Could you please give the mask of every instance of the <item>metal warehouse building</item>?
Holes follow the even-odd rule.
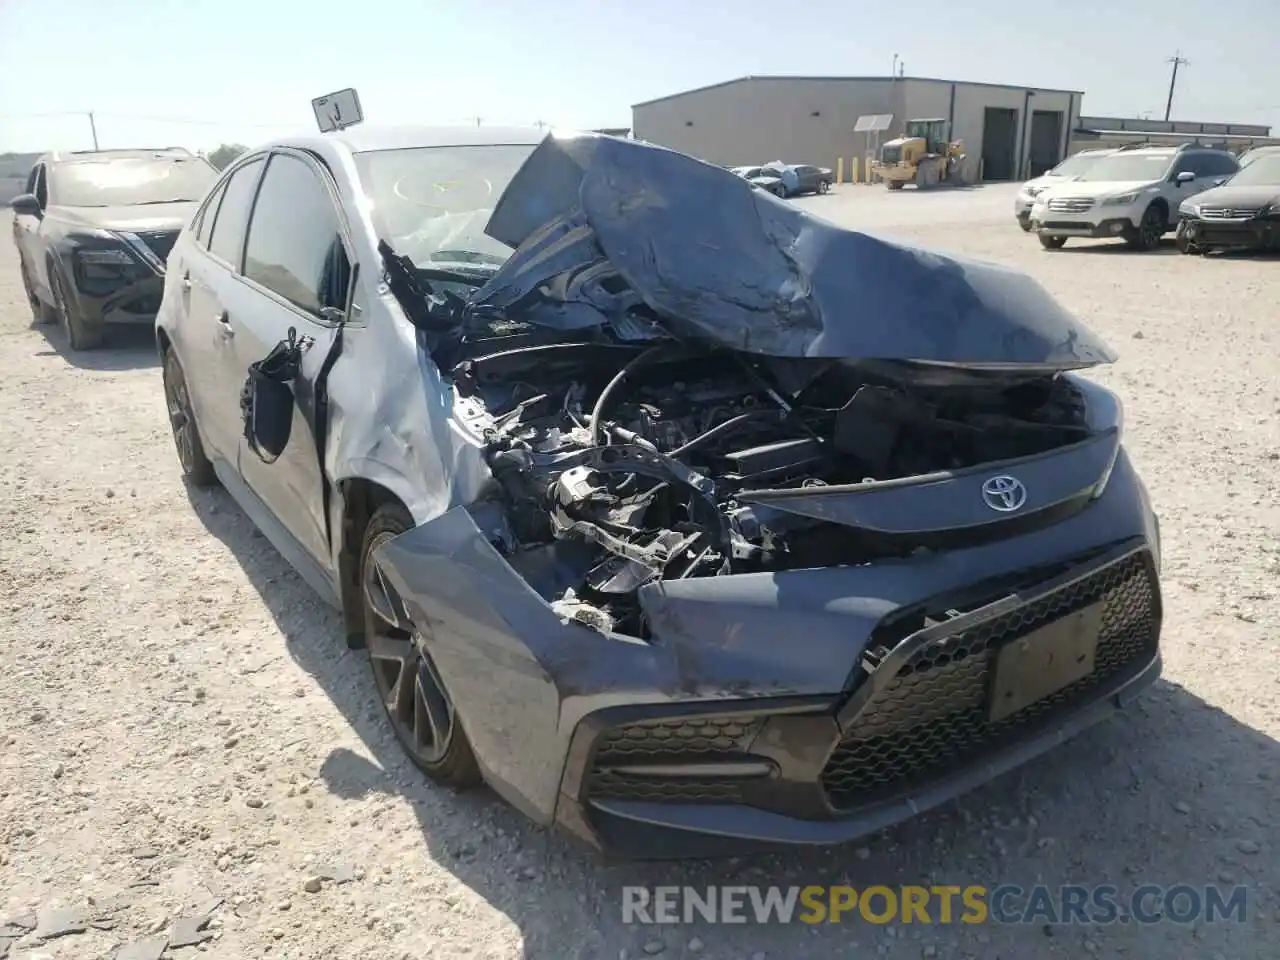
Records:
[[[1036,175],[1053,166],[1068,153],[1072,131],[1077,127],[1083,93],[1072,91],[910,77],[831,77],[749,76],[634,105],[632,111],[633,136],[727,166],[780,161],[814,163],[835,168],[840,160],[847,171],[855,157],[861,167],[876,141],[853,131],[860,116],[893,115],[890,127],[878,135],[881,142],[901,134],[907,119],[944,118],[950,121],[951,137],[963,139],[969,162],[964,179],[1009,180]]]

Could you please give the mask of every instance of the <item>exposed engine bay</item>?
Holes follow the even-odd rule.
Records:
[[[847,526],[741,500],[751,491],[840,487],[923,475],[1040,453],[1085,439],[1082,399],[1070,380],[1052,374],[986,375],[930,371],[908,365],[802,358],[774,358],[670,341],[653,346],[588,343],[561,343],[495,352],[463,361],[453,370],[458,393],[481,403],[488,415],[486,457],[497,483],[511,536],[504,552],[561,616],[604,631],[646,636],[635,591],[651,581],[868,562],[901,550]],[[536,574],[549,549],[560,575],[550,579]]]
[[[835,226],[755,189],[722,169],[635,140],[548,136],[527,159],[497,202],[484,233],[514,250],[508,260],[491,264],[459,251],[439,251],[424,265],[380,245],[387,285],[419,332],[421,346],[457,391],[452,414],[481,445],[496,494],[478,506],[501,514],[494,543],[510,565],[565,619],[643,639],[648,635],[638,591],[656,581],[858,564],[946,547],[909,529],[877,532],[857,516],[862,494],[902,480],[1028,457],[1093,439],[1079,385],[1065,374],[1114,359],[1107,347],[1028,276],[996,265],[965,261]],[[949,533],[973,541],[965,523],[942,523]],[[978,524],[989,529],[1002,521],[995,512]]]

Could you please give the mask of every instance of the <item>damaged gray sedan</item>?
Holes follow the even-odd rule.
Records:
[[[412,760],[435,780],[460,787],[483,782],[540,823],[557,824],[600,848],[637,856],[713,855],[759,845],[841,843],[911,816],[1020,764],[1115,711],[1159,675],[1158,520],[1122,445],[1118,399],[1077,372],[1114,359],[1107,347],[1026,275],[835,227],[719,168],[637,141],[495,129],[377,131],[359,127],[252,150],[226,171],[172,252],[157,329],[168,406],[183,471],[194,485],[221,482],[304,577],[344,613],[348,643],[366,648],[389,721]]]

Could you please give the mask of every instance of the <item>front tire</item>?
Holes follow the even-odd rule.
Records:
[[[49,274],[54,300],[54,309],[61,326],[66,334],[69,347],[74,352],[94,350],[101,347],[105,339],[105,327],[100,323],[93,323],[87,320],[80,309],[67,294],[60,272],[56,265],[51,264]]]
[[[20,258],[20,273],[25,294],[33,315],[33,320],[36,324],[45,325],[53,323],[57,320],[57,315],[53,308],[46,304],[37,295],[32,284],[25,260]]]
[[[829,193],[832,183],[828,180],[820,180],[818,188],[818,194],[824,194]]]
[[[1065,246],[1067,240],[1066,236],[1046,235],[1040,234],[1038,238],[1042,246],[1048,250],[1058,250]]]
[[[1190,239],[1185,228],[1185,224],[1180,223],[1175,235],[1175,243],[1179,251],[1185,255],[1199,255],[1204,252],[1202,248]]]
[[[892,191],[902,190],[904,186],[904,182],[891,180],[887,182],[888,189]]]
[[[1164,209],[1157,204],[1153,203],[1144,212],[1137,229],[1126,238],[1129,247],[1136,251],[1145,252],[1158,248],[1166,228],[1166,219]]]
[[[413,528],[413,518],[400,503],[389,503],[377,508],[366,527],[361,554],[359,577],[366,644],[376,687],[394,733],[410,760],[434,781],[459,789],[475,786],[482,781],[478,765],[452,701],[416,627],[411,622],[400,597],[372,560],[374,552],[388,541]]]
[[[174,350],[170,348],[164,355],[162,375],[167,408],[174,440],[184,477],[195,487],[204,488],[215,486],[218,482],[216,473],[204,450],[190,401],[190,397],[183,370]]]
[[[1023,232],[1031,232],[1033,228],[1029,220],[1023,220],[1019,219],[1019,225]]]

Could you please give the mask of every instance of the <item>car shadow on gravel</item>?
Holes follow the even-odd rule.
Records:
[[[31,328],[44,336],[49,349],[38,352],[37,356],[60,356],[71,366],[85,370],[118,372],[159,367],[159,359],[153,327],[147,325],[121,325],[111,327],[107,332],[104,344],[99,349],[84,351],[74,351],[70,349],[64,330],[58,324],[41,324],[32,322]]]
[[[1100,240],[1095,242],[1083,241],[1085,245],[1069,243],[1053,253],[1058,254],[1081,254],[1126,255],[1138,257],[1183,256],[1172,240],[1163,240],[1159,246],[1152,250],[1138,252],[1128,247],[1123,241]]]
[[[1142,953],[1153,946],[1153,928],[1135,925],[1046,926],[1043,920],[1021,925],[876,927],[858,919],[838,925],[689,924],[656,926],[623,922],[623,886],[791,885],[1008,884],[1112,884],[1128,892],[1143,884],[1249,886],[1249,922],[1218,924],[1193,931],[1202,949],[1246,957],[1266,935],[1259,903],[1275,891],[1274,825],[1280,821],[1280,744],[1174,684],[1161,680],[1130,709],[1031,763],[950,804],[858,843],[833,849],[807,849],[715,861],[613,862],[571,839],[538,827],[484,789],[461,795],[432,785],[406,760],[385,722],[363,653],[346,650],[339,617],[313,594],[224,492],[188,490],[194,508],[207,529],[232,551],[278,626],[289,653],[339,709],[374,761],[344,747],[332,748],[315,774],[335,796],[356,800],[379,794],[404,799],[417,816],[423,846],[403,855],[419,870],[436,862],[519,927],[526,960],[575,960],[618,955],[692,957],[694,937],[703,956],[825,957],[862,955],[864,948],[895,956],[1074,956],[1091,947]]]

